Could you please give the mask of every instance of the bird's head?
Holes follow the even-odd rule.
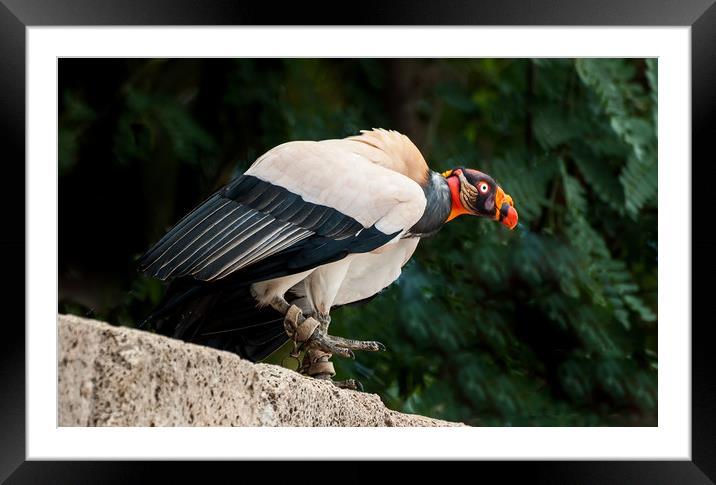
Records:
[[[514,207],[512,199],[490,176],[477,170],[459,167],[441,174],[447,179],[451,194],[452,208],[447,221],[451,220],[460,215],[465,214],[491,218],[502,223],[510,229],[514,229],[518,221],[518,214]]]

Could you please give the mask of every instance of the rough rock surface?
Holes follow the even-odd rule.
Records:
[[[250,363],[234,354],[188,343],[150,333],[67,315],[58,315],[59,338],[58,389],[59,426],[457,426],[461,425],[420,416],[404,414],[387,409],[377,395],[339,389],[327,383],[304,377],[290,370],[274,365]]]

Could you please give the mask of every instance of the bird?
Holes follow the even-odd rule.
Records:
[[[489,174],[461,166],[441,173],[431,170],[419,149],[406,135],[394,130],[375,128],[348,137],[315,141],[289,141],[266,151],[243,173],[212,194],[180,220],[138,260],[138,271],[170,283],[162,300],[142,324],[165,335],[229,351],[254,362],[262,360],[288,342],[293,341],[292,355],[298,362],[296,370],[308,376],[332,382],[339,387],[359,390],[363,386],[356,379],[334,380],[333,355],[355,358],[354,351],[383,351],[386,347],[378,341],[361,341],[328,334],[331,309],[350,304],[367,302],[398,279],[422,238],[433,236],[447,223],[465,214],[495,221],[513,230],[519,222],[513,200]]]

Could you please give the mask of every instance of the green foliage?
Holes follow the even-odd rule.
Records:
[[[134,275],[132,261],[162,233],[156,226],[169,226],[213,189],[244,169],[266,149],[288,140],[342,137],[376,125],[406,131],[415,140],[433,169],[441,171],[461,164],[491,173],[514,199],[521,221],[515,232],[489,221],[461,217],[432,238],[423,240],[399,280],[367,305],[342,307],[333,311],[332,334],[383,341],[389,349],[386,353],[358,355],[356,361],[336,361],[339,377],[356,376],[395,409],[479,425],[542,426],[656,425],[657,377],[656,318],[657,234],[657,60],[648,59],[331,60],[327,59],[245,60],[134,61],[127,68],[112,110],[98,102],[91,104],[82,89],[68,86],[60,116],[60,191],[88,171],[87,133],[97,129],[112,141],[105,164],[136,174],[142,209],[133,212],[137,224],[119,229],[141,235],[117,249],[126,272],[112,273],[113,283],[127,293],[114,306],[95,308],[93,314],[122,324],[135,325],[161,296],[161,284]],[[80,313],[89,311],[79,298],[68,296],[61,301],[62,309]],[[78,266],[83,256],[65,257],[61,240],[61,269]],[[280,352],[269,359],[281,362]]]
[[[577,71],[585,84],[593,89],[600,99],[602,106],[610,121],[611,129],[631,148],[627,160],[621,170],[620,179],[625,191],[627,212],[635,218],[641,208],[656,197],[657,187],[656,101],[657,70],[655,59],[645,60],[646,68],[643,74],[648,80],[647,86],[635,79],[636,65],[623,59],[581,59],[576,62]]]

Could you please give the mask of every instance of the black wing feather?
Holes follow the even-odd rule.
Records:
[[[280,187],[252,176],[242,175],[196,208],[178,223],[153,247],[140,260],[140,269],[160,279],[188,277],[204,281],[218,280],[237,272],[244,274],[243,281],[257,281],[278,275],[290,274],[340,259],[352,252],[366,252],[382,246],[397,234],[387,235],[374,228],[365,228],[357,221],[333,208],[307,202],[300,196]]]

